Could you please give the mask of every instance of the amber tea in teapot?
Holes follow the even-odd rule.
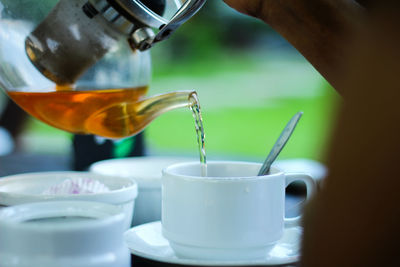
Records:
[[[75,88],[63,87],[47,92],[35,92],[13,91],[8,92],[9,96],[20,106],[29,113],[44,122],[60,129],[79,134],[94,134],[105,137],[112,138],[120,138],[134,135],[141,131],[155,118],[159,115],[169,110],[181,107],[189,107],[192,111],[195,122],[195,126],[200,159],[202,170],[202,176],[207,176],[205,141],[205,136],[201,111],[196,91],[182,91],[169,93],[148,98],[144,97],[148,88],[147,86],[136,87],[116,89],[88,90],[81,90]]]
[[[181,107],[188,107],[193,105],[194,99],[190,97],[196,93],[193,91],[182,91],[153,96],[148,98],[144,97],[147,91],[147,86],[116,89],[87,90],[83,90],[79,88],[67,88],[63,87],[62,90],[54,90],[47,92],[37,92],[9,91],[8,94],[14,101],[26,111],[43,122],[60,129],[74,133],[81,134],[93,134],[110,138],[120,138],[134,135],[141,131],[155,118],[159,115],[169,110]]]

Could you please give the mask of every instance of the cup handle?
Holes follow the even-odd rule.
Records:
[[[297,181],[303,181],[305,184],[307,193],[305,202],[306,201],[313,195],[316,190],[317,187],[316,182],[312,177],[306,174],[290,173],[292,174],[285,174],[285,188],[291,183]],[[291,218],[286,218],[284,219],[285,227],[286,228],[297,226],[300,224],[301,216],[300,214],[299,216]]]

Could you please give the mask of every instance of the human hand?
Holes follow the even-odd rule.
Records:
[[[361,29],[365,28],[365,9],[355,0],[223,0],[226,4],[240,12],[260,19],[268,24],[285,38],[325,77],[328,82],[340,92],[342,85],[342,77],[346,77],[342,67],[346,63],[348,51],[351,40]]]
[[[269,7],[274,1],[264,0],[224,0],[225,3],[231,7],[244,14],[248,15],[265,20],[264,16],[265,17],[266,17],[268,13]],[[276,2],[280,2],[279,0],[275,0]]]

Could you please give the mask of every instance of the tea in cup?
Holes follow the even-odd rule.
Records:
[[[171,165],[163,170],[162,181],[162,232],[177,256],[182,258],[217,260],[254,260],[264,258],[282,236],[285,227],[299,226],[301,217],[285,218],[285,188],[291,183],[297,181],[303,181],[307,188],[307,199],[316,190],[316,182],[307,174],[286,174],[278,168],[272,168],[269,174],[264,176],[256,176],[262,164],[248,162],[228,161],[207,162],[207,177],[201,175],[202,168],[199,162],[188,162]]]

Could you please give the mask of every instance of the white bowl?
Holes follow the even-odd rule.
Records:
[[[132,221],[135,200],[137,196],[137,184],[131,179],[113,176],[108,176],[86,172],[60,171],[62,172],[45,172],[27,173],[8,176],[0,178],[0,206],[12,206],[26,203],[48,201],[91,201],[112,204],[119,207],[125,215],[125,221],[124,225],[125,229],[129,229]],[[101,193],[79,194],[51,195],[42,193],[49,188],[60,184],[67,179],[77,179],[79,178],[86,178],[96,180],[108,187],[110,191]]]
[[[25,267],[30,266],[51,267],[55,266],[62,267],[130,267],[130,254],[123,241],[123,227],[125,216],[118,207],[104,203],[84,201],[52,201],[50,202],[40,202],[23,204],[5,208],[0,210],[0,259],[2,267]]]
[[[132,179],[134,179],[138,184],[139,193],[135,203],[135,215],[133,219],[133,225],[138,225],[149,222],[161,220],[161,181],[162,169],[175,163],[189,161],[193,161],[193,158],[179,157],[145,156],[147,157],[136,157],[117,159],[113,159],[96,162],[90,166],[89,170],[94,173],[105,175],[109,175]]]

